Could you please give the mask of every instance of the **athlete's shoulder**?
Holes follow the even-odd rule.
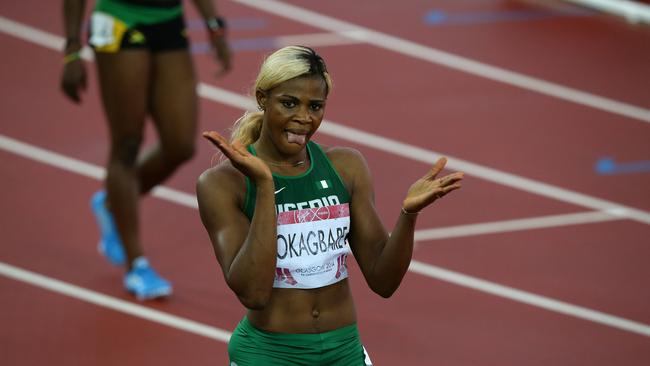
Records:
[[[244,174],[242,173],[233,166],[230,161],[226,159],[213,167],[207,169],[197,178],[197,190],[208,189],[212,189],[212,187],[219,187],[219,191],[223,193],[227,193],[229,192],[236,195],[239,195],[244,192],[246,187]]]
[[[337,146],[327,146],[321,145],[321,147],[332,164],[343,180],[345,184],[350,187],[354,187],[354,182],[358,180],[357,176],[360,175],[365,176],[369,174],[369,169],[366,160],[360,151],[351,147]]]
[[[319,144],[321,148],[330,160],[345,160],[349,159],[356,160],[365,160],[361,152],[356,149],[350,147],[340,146],[330,146]]]

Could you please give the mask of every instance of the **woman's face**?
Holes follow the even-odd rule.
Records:
[[[316,131],[322,122],[327,94],[327,87],[322,75],[311,75],[294,78],[284,82],[267,91],[257,91],[257,98],[259,105],[265,109],[261,138],[269,140],[275,147],[280,156],[293,155],[302,151],[311,137]]]

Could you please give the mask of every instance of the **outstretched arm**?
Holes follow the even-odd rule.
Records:
[[[383,297],[390,297],[399,286],[406,272],[411,261],[417,213],[438,199],[456,189],[460,188],[460,181],[463,177],[463,173],[454,173],[437,179],[437,176],[446,164],[446,159],[442,158],[437,161],[429,172],[411,186],[403,203],[402,211],[390,235],[386,232],[377,214],[374,202],[374,190],[369,170],[365,161],[361,155],[357,153],[350,161],[346,171],[353,172],[350,176],[352,190],[351,207],[351,228],[349,240],[356,259],[371,289]]]
[[[264,163],[247,152],[245,148],[238,144],[231,145],[217,133],[211,132],[204,135],[223,152],[237,170],[225,164],[204,172],[197,181],[197,196],[201,218],[213,244],[214,249],[228,285],[238,297],[243,305],[251,309],[263,309],[269,301],[272,289],[276,263],[276,222],[274,190],[271,173]],[[241,210],[244,192],[241,188],[244,183],[244,177],[238,171],[250,177],[257,185],[257,194],[255,212],[250,222]]]

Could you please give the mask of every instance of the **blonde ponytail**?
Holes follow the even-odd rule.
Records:
[[[231,143],[238,139],[245,147],[255,142],[259,138],[262,126],[263,112],[256,111],[254,112],[247,112],[235,122],[232,128],[231,139]]]

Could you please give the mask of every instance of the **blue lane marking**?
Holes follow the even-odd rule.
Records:
[[[598,174],[605,175],[637,173],[650,172],[650,161],[641,161],[621,163],[617,163],[613,158],[609,157],[605,157],[598,160],[595,165],[595,170]]]
[[[234,52],[241,51],[247,51],[268,50],[276,48],[278,45],[274,38],[265,37],[238,40],[230,40],[229,45]],[[232,30],[256,30],[268,28],[268,20],[261,18],[233,18],[227,20],[228,28]],[[211,53],[211,45],[205,41],[203,42],[192,42],[190,51],[194,54],[206,54]],[[203,31],[205,27],[203,20],[197,18],[187,19],[186,27],[189,32]]]
[[[268,24],[268,20],[261,18],[228,18],[226,20],[228,28],[234,30],[254,30],[263,29],[267,28]],[[205,30],[205,25],[203,19],[193,18],[186,21],[186,26],[188,31]]]
[[[545,19],[573,16],[591,16],[595,12],[585,9],[568,9],[563,11],[543,10],[513,10],[491,11],[480,11],[456,13],[447,13],[441,10],[431,10],[425,14],[424,19],[425,24],[432,26],[451,24],[466,24],[485,23],[504,22],[525,21]]]

